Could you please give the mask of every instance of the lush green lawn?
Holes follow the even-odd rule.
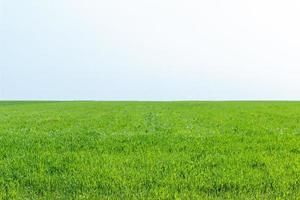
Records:
[[[0,102],[0,197],[11,199],[72,199],[176,199],[286,199],[300,199],[300,102]]]

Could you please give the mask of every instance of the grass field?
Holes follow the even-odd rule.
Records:
[[[300,199],[300,102],[0,102],[0,198],[5,199],[173,199]]]

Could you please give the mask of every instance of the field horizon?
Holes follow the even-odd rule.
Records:
[[[300,195],[300,101],[153,101],[79,101],[0,101],[0,199],[259,199],[297,199]]]

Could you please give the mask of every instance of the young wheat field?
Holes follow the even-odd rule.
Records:
[[[300,199],[300,102],[0,102],[0,199]]]

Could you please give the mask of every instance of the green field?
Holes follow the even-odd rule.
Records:
[[[145,199],[300,199],[300,102],[0,102],[0,199]]]

